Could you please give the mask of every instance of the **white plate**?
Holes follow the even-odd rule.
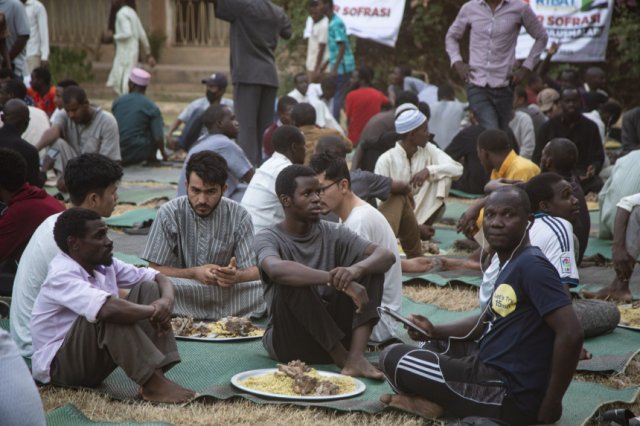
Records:
[[[218,337],[218,335],[213,335],[209,337],[183,336],[176,336],[174,337],[178,340],[200,341],[209,342],[231,342],[246,341],[262,339],[263,335],[255,336],[224,337]],[[256,328],[265,330],[263,326],[254,325]]]
[[[619,322],[618,327],[636,331],[640,331],[640,327],[627,325],[625,324],[620,323]],[[624,305],[619,305],[619,308],[628,309],[640,309],[640,307],[636,307],[634,308],[632,304],[622,304]]]
[[[277,394],[256,390],[245,386],[239,383],[249,378],[276,372],[278,368],[269,368],[267,369],[260,369],[252,370],[236,374],[231,379],[232,384],[239,389],[255,395],[279,399],[306,401],[320,401],[335,400],[353,397],[362,394],[366,389],[366,385],[360,380],[353,378],[356,388],[352,392],[336,395],[287,395]],[[320,376],[329,377],[344,376],[337,373],[316,370]]]

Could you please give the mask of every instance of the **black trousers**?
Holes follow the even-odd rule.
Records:
[[[503,420],[512,425],[537,424],[535,419],[520,411],[508,396],[506,385],[498,371],[482,363],[479,357],[479,348],[476,342],[452,341],[448,351],[443,353],[446,349],[446,341],[426,342],[422,348],[402,344],[392,345],[381,352],[379,364],[392,388],[398,393],[420,396],[443,407],[447,417],[462,418],[470,416],[477,416]]]
[[[369,301],[363,312],[357,314],[351,298],[345,294],[332,288],[319,286],[301,287],[279,286],[271,307],[271,324],[265,335],[265,346],[272,357],[281,362],[287,362],[298,359],[308,363],[334,363],[328,352],[340,342],[348,350],[351,345],[352,330],[368,323],[375,325],[379,319],[376,308],[381,304],[384,278],[384,274],[368,275],[360,282],[367,290]]]

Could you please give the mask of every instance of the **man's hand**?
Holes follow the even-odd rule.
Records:
[[[166,139],[166,146],[172,150],[176,150],[176,142],[173,137],[171,133],[168,133]]]
[[[361,278],[361,272],[357,267],[352,266],[350,267],[339,267],[335,268],[329,272],[330,276],[330,284],[335,288],[340,291],[346,291],[346,289],[352,282],[357,281]]]
[[[207,264],[194,268],[194,278],[202,283],[206,285],[218,285],[215,272],[220,266],[211,264]]]
[[[466,236],[471,239],[473,238],[474,234],[478,231],[476,222],[479,215],[479,211],[472,206],[463,213],[458,222],[457,227],[457,232],[462,232]]]
[[[539,409],[537,419],[539,423],[544,424],[552,424],[561,418],[562,412],[562,400],[549,401],[545,398],[542,403]]]
[[[425,181],[429,179],[430,175],[430,171],[426,168],[421,171],[417,173],[411,178],[410,183],[410,184],[414,186],[421,187]]]
[[[147,63],[149,67],[154,68],[156,65],[156,60],[153,56],[149,54],[147,57]]]
[[[628,253],[624,247],[620,247],[617,243],[612,246],[612,259],[618,280],[625,283],[628,283],[633,272],[636,262],[634,258]]]
[[[454,71],[455,70],[459,76],[464,82],[468,82],[470,77],[470,69],[469,65],[461,61],[459,61],[453,64]]]
[[[150,318],[150,321],[159,325],[164,325],[168,323],[170,324],[171,316],[173,306],[173,302],[168,299],[164,298],[160,298],[151,303],[151,306],[154,306],[155,310],[153,314]]]
[[[40,66],[45,68],[49,68],[49,61],[47,60],[41,60],[41,64]]]
[[[224,267],[220,267],[213,273],[219,286],[227,288],[232,286],[237,283],[238,277],[238,273],[237,269],[236,258],[232,257],[228,266]]]
[[[551,56],[555,55],[558,51],[561,45],[561,43],[557,42],[553,42],[549,48],[547,52],[547,54]]]
[[[348,286],[344,289],[344,293],[348,295],[352,300],[356,307],[356,313],[361,313],[369,302],[368,294],[365,287],[361,285],[354,281],[353,281],[348,284]]]
[[[66,193],[68,192],[65,181],[64,176],[60,176],[57,181],[56,184],[57,189],[62,193]]]
[[[530,72],[526,67],[519,67],[513,74],[511,78],[511,81],[512,85],[516,86],[518,85],[527,78]]]
[[[429,336],[435,336],[435,329],[432,323],[425,317],[417,314],[413,314],[408,317],[408,319],[421,329],[425,331]],[[417,341],[424,341],[426,336],[413,330],[405,326],[411,339]]]

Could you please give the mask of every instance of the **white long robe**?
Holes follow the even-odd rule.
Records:
[[[133,68],[137,66],[140,52],[140,44],[142,44],[146,55],[150,53],[150,46],[147,36],[139,18],[135,10],[125,5],[120,8],[116,15],[114,39],[116,50],[112,68],[107,81],[107,87],[112,87],[118,95],[124,94],[128,93],[128,84],[129,76]]]

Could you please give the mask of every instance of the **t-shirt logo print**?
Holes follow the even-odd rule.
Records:
[[[503,283],[498,286],[494,292],[492,299],[492,310],[503,318],[515,311],[517,304],[517,297],[514,289],[509,284]]]

